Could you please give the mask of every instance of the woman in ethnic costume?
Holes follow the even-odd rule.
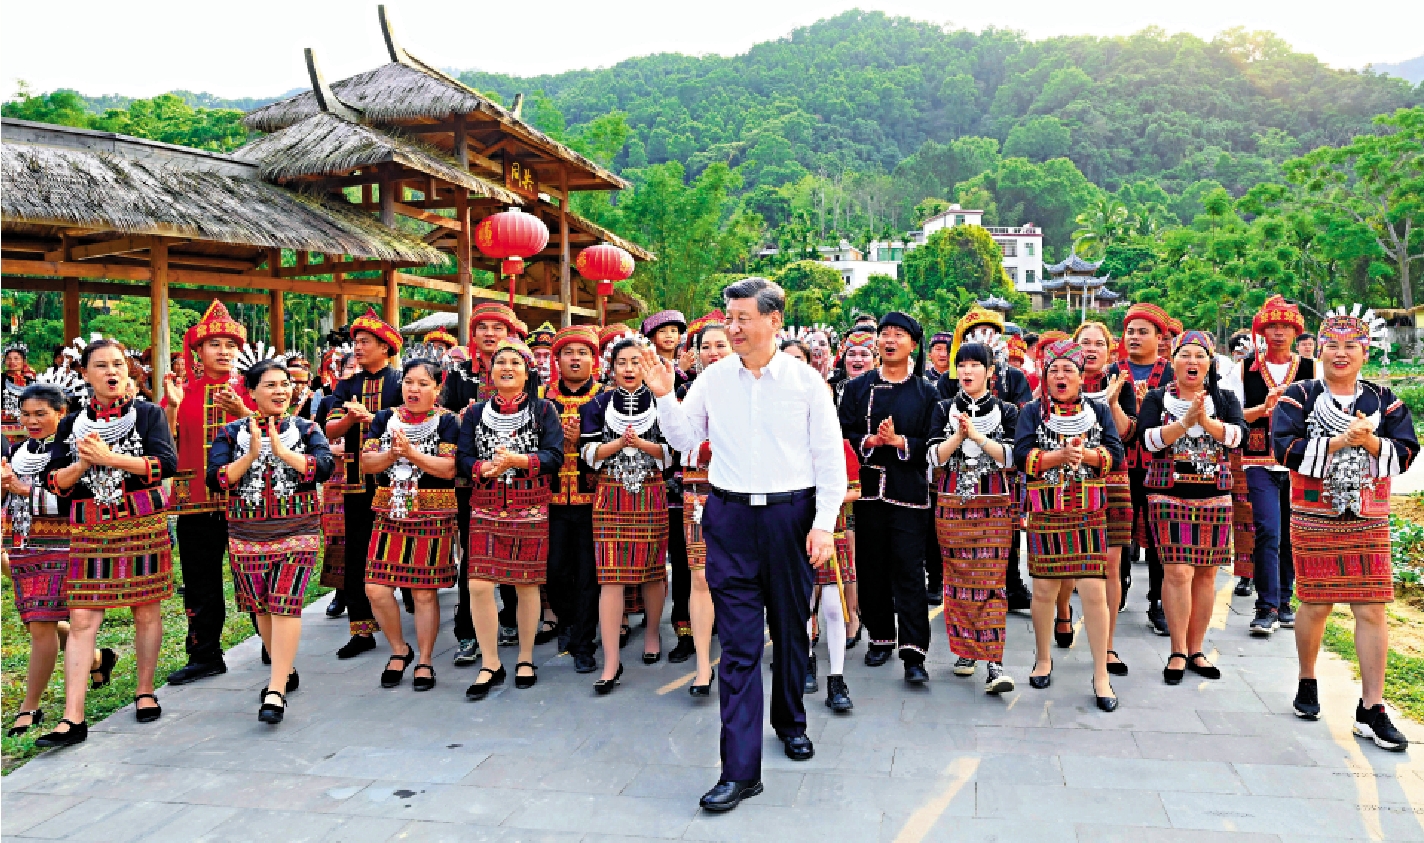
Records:
[[[701,516],[711,487],[708,476],[712,456],[709,442],[704,442],[696,451],[683,455],[683,510],[688,562],[692,578],[689,602],[689,613],[696,658],[696,672],[688,693],[695,697],[709,697],[715,674],[711,664],[711,638],[715,617],[715,610],[706,579],[706,546],[701,527]],[[688,382],[678,389],[678,401],[683,400],[695,376],[717,361],[731,354],[731,345],[723,322],[724,316],[719,309],[692,323],[688,340],[695,350],[696,362]]]
[[[69,563],[69,529],[66,503],[44,488],[44,479],[54,435],[67,410],[68,399],[65,393],[52,385],[33,384],[20,394],[19,419],[29,438],[11,451],[6,442],[7,460],[0,471],[5,494],[4,523],[5,572],[11,578],[17,610],[31,638],[24,700],[15,723],[7,731],[7,737],[17,737],[42,722],[41,698],[51,679],[61,647],[59,625],[70,616],[63,596]],[[94,688],[106,686],[117,659],[112,649],[96,650],[90,676]]]
[[[1116,469],[1123,460],[1122,445],[1108,408],[1081,395],[1084,356],[1081,347],[1070,340],[1058,340],[1043,349],[1042,397],[1023,407],[1016,426],[1014,461],[1027,478],[1025,500],[1030,574],[1033,579],[1032,615],[1036,642],[1036,663],[1030,677],[1031,688],[1047,688],[1051,682],[1053,617],[1060,579],[1076,578],[1094,663],[1093,692],[1099,709],[1112,712],[1119,706],[1107,672],[1106,525],[1107,498],[1103,475]]]
[[[67,746],[86,740],[85,699],[95,640],[107,608],[130,608],[133,614],[137,671],[136,719],[145,724],[162,716],[154,690],[154,677],[163,635],[160,602],[173,593],[171,545],[165,514],[169,501],[161,483],[177,472],[177,455],[164,412],[155,404],[127,398],[131,388],[123,345],[113,339],[99,339],[86,346],[79,361],[94,395],[86,410],[66,417],[56,430],[45,475],[47,488],[69,504],[70,558],[65,594],[71,623],[65,658],[66,707],[60,728],[38,739],[36,746]]]
[[[1301,603],[1295,629],[1300,675],[1294,710],[1303,719],[1318,720],[1320,708],[1315,669],[1327,618],[1336,602],[1349,603],[1355,619],[1354,637],[1363,689],[1355,714],[1354,733],[1389,751],[1404,751],[1409,742],[1390,720],[1381,698],[1389,642],[1385,606],[1394,599],[1389,524],[1390,478],[1406,472],[1421,450],[1409,409],[1388,388],[1359,379],[1371,342],[1380,342],[1384,324],[1357,304],[1349,314],[1343,309],[1327,315],[1319,334],[1318,379],[1293,383],[1282,394],[1270,423],[1276,461],[1290,469],[1291,510],[1290,531],[1295,558],[1296,592]]]
[[[381,676],[382,688],[397,687],[417,652],[403,638],[400,609],[393,592],[403,587],[413,594],[419,659],[413,673],[413,689],[424,692],[435,687],[436,679],[431,660],[438,633],[439,613],[436,590],[456,585],[457,573],[454,551],[458,541],[454,487],[456,445],[460,429],[456,415],[437,405],[443,373],[438,363],[418,358],[402,366],[402,406],[377,412],[368,429],[360,457],[362,474],[376,474],[378,487],[372,505],[376,517],[367,554],[365,589],[381,629],[393,651]]]
[[[28,348],[24,343],[17,342],[5,345],[3,357],[3,394],[0,394],[0,432],[11,445],[18,445],[26,440],[27,434],[20,420],[20,397],[26,387],[35,382],[34,372],[27,363]]]
[[[563,461],[563,430],[555,405],[537,396],[537,364],[531,352],[517,339],[502,339],[491,359],[489,374],[496,392],[488,399],[470,407],[460,427],[457,469],[472,485],[468,565],[471,614],[483,661],[477,680],[465,692],[470,699],[483,699],[492,687],[503,683],[507,674],[498,655],[499,620],[494,587],[508,584],[516,589],[519,651],[515,674],[515,688],[531,688],[538,680],[532,657],[541,614],[540,588],[548,579],[550,476],[557,474]]]
[[[322,565],[319,582],[321,586],[334,589],[326,611],[327,617],[336,618],[345,612],[344,594],[346,545],[344,503],[350,464],[357,456],[344,451],[344,438],[339,438],[328,442],[337,468],[321,490],[322,508],[321,522],[323,539]],[[354,375],[358,369],[353,352],[334,350],[323,356],[322,383],[330,392],[336,384]],[[332,410],[337,406],[338,399],[334,392],[322,398],[317,407],[314,419],[324,432]]]
[[[271,662],[269,682],[260,695],[259,721],[273,725],[282,721],[286,705],[285,691],[295,690],[299,681],[294,662],[300,638],[304,598],[321,544],[321,509],[317,487],[334,474],[335,461],[324,434],[315,423],[299,417],[283,418],[294,393],[289,374],[281,360],[265,360],[244,372],[245,386],[257,405],[257,414],[221,427],[209,450],[205,483],[211,491],[225,493],[228,525],[228,555],[239,610],[252,613]]]
[[[1163,674],[1166,684],[1179,685],[1187,669],[1207,679],[1218,679],[1222,673],[1202,653],[1204,637],[1214,611],[1216,570],[1232,562],[1233,478],[1231,451],[1241,446],[1245,433],[1245,423],[1236,394],[1221,388],[1214,369],[1215,344],[1208,334],[1192,329],[1176,339],[1173,358],[1174,382],[1147,392],[1137,417],[1146,449],[1153,454],[1144,483],[1148,491],[1148,523],[1164,568],[1163,603],[1173,647]]]
[[[1014,690],[1015,684],[1002,668],[1006,626],[1007,600],[1005,587],[1013,524],[1013,440],[1018,418],[1018,407],[991,394],[988,381],[994,366],[993,351],[981,342],[959,345],[953,362],[961,385],[954,398],[938,402],[930,423],[929,458],[932,466],[943,469],[938,482],[935,528],[942,556],[944,613],[951,651],[957,656],[955,675],[972,676],[977,660],[987,661],[985,693],[998,694]]]
[[[672,462],[672,453],[659,428],[654,397],[643,381],[640,338],[624,338],[615,342],[611,350],[613,388],[601,394],[581,408],[581,458],[601,474],[594,509],[594,533],[600,595],[600,629],[605,657],[602,677],[594,685],[599,694],[608,694],[619,681],[623,670],[617,645],[622,616],[624,586],[641,586],[647,621],[642,661],[652,665],[661,659],[659,624],[666,590],[667,490],[663,475]]]
[[[1126,595],[1131,583],[1130,563],[1124,571],[1122,556],[1132,543],[1133,512],[1128,471],[1124,465],[1104,476],[1107,490],[1107,561],[1106,584],[1109,613],[1108,640],[1108,672],[1113,675],[1128,675],[1128,668],[1113,648],[1118,615],[1125,603]],[[1082,324],[1074,331],[1073,338],[1083,349],[1085,358],[1083,395],[1105,405],[1110,411],[1119,437],[1125,442],[1131,438],[1136,428],[1137,401],[1135,391],[1122,389],[1127,379],[1108,370],[1116,352],[1115,338],[1103,322],[1091,321]],[[1070,647],[1074,636],[1069,594],[1073,588],[1070,584],[1060,595],[1055,624],[1055,640],[1060,647]]]

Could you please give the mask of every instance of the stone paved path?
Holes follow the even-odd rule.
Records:
[[[632,642],[624,685],[603,699],[549,645],[535,651],[543,673],[534,690],[502,689],[480,704],[462,698],[476,669],[453,669],[448,625],[436,660],[440,686],[430,694],[378,688],[379,654],[340,663],[332,655],[347,627],[311,608],[299,663],[303,681],[283,726],[267,728],[256,721],[257,692],[265,682],[255,640],[229,653],[230,673],[192,686],[159,690],[165,712],[158,725],[139,726],[127,708],[94,728],[87,745],[41,756],[3,780],[3,835],[7,840],[72,838],[81,840],[602,841],[621,839],[884,841],[1290,841],[1424,838],[1424,765],[1357,740],[1349,732],[1355,698],[1347,664],[1329,658],[1322,684],[1325,720],[1306,724],[1288,714],[1296,669],[1289,631],[1263,641],[1245,635],[1251,600],[1230,597],[1226,576],[1210,640],[1226,677],[1169,688],[1160,681],[1168,641],[1150,635],[1141,621],[1146,570],[1140,566],[1117,646],[1133,673],[1114,682],[1124,704],[1115,715],[1097,712],[1089,695],[1086,642],[1056,654],[1054,685],[1045,692],[1026,689],[1030,636],[1027,616],[1011,615],[1009,667],[1024,689],[996,700],[980,693],[980,681],[952,677],[939,616],[927,690],[905,687],[898,666],[868,669],[853,649],[847,673],[857,708],[850,716],[832,717],[817,698],[808,701],[815,760],[793,764],[768,730],[763,794],[727,816],[701,815],[695,800],[717,777],[717,703],[690,700],[686,665],[642,666]],[[1405,723],[1412,740],[1424,740],[1424,728]]]

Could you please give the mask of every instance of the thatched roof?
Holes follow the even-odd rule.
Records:
[[[0,146],[0,217],[7,225],[51,225],[101,229],[139,235],[166,235],[269,248],[284,248],[402,262],[441,263],[445,257],[435,248],[385,227],[373,217],[261,181],[257,167],[231,157],[116,135],[5,119],[5,141]]]
[[[549,137],[486,96],[412,57],[407,57],[410,63],[393,62],[330,84],[331,88],[343,103],[364,113],[367,120],[382,124],[407,123],[424,119],[444,120],[452,114],[482,113],[499,121],[504,130],[557,157],[589,171],[616,188],[628,188],[630,184],[597,163]],[[322,110],[313,91],[307,91],[247,113],[243,122],[249,129],[270,132],[290,126]]]
[[[432,148],[394,133],[351,122],[330,112],[319,112],[275,133],[261,136],[233,152],[234,157],[257,165],[264,177],[276,180],[305,176],[342,174],[355,169],[386,163],[396,163],[447,182],[465,187],[477,196],[496,199],[508,204],[523,204],[523,200],[515,193],[472,174],[455,160]]]

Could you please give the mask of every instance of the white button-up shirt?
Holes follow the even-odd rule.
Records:
[[[692,452],[704,441],[710,441],[713,455],[708,475],[711,484],[723,490],[748,494],[784,492],[816,487],[816,512],[813,528],[831,532],[847,490],[846,465],[841,431],[829,387],[815,369],[777,350],[758,379],[735,354],[721,360],[701,372],[680,404],[671,392],[657,400],[660,426],[667,440],[679,451]]]

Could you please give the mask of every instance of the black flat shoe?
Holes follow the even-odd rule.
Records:
[[[209,677],[226,673],[227,669],[224,661],[220,659],[215,661],[203,663],[190,663],[170,673],[167,678],[167,685],[183,685]]]
[[[619,649],[623,649],[627,644],[631,633],[631,629],[628,624],[625,623],[620,626],[619,641]]]
[[[699,805],[702,809],[712,812],[726,812],[735,809],[742,800],[763,793],[763,784],[760,780],[748,782],[721,781],[701,797]]]
[[[336,654],[338,658],[344,660],[352,658],[377,648],[373,635],[354,634],[346,644],[339,648]]]
[[[16,718],[28,716],[31,721],[25,725],[13,725],[6,731],[6,737],[17,737],[25,733],[31,728],[39,725],[43,722],[44,716],[43,710],[20,711],[16,713]]]
[[[339,617],[345,612],[346,608],[345,602],[339,590],[333,592],[333,596],[325,610],[326,617],[334,619]]]
[[[668,662],[674,664],[680,664],[685,662],[694,656],[696,651],[694,639],[689,635],[678,636],[676,645],[668,654]]]
[[[112,672],[118,660],[117,656],[113,650],[108,648],[101,648],[100,653],[100,667],[90,671],[91,689],[97,689],[107,686],[110,682]]]
[[[79,744],[87,739],[88,729],[87,720],[76,723],[67,719],[61,719],[60,724],[68,724],[70,728],[66,731],[53,731],[45,734],[36,739],[34,746],[44,748],[65,747]]]
[[[1118,658],[1118,661],[1109,661],[1106,666],[1106,670],[1110,675],[1121,676],[1126,676],[1129,672],[1128,666],[1122,661],[1118,653],[1114,650],[1108,650],[1107,653]]]
[[[517,662],[514,683],[516,689],[527,689],[533,687],[538,681],[537,671],[538,667],[532,663],[528,662]],[[521,676],[518,669],[522,667],[526,667],[536,672],[527,676]]]
[[[264,688],[260,695],[261,704],[259,709],[258,718],[260,722],[273,725],[282,722],[285,711],[286,700],[284,695],[276,691]],[[274,696],[281,701],[280,705],[269,703],[267,699]]]
[[[807,671],[803,685],[803,694],[813,694],[819,692],[819,685],[817,675],[817,655],[813,652],[809,655]]]
[[[694,697],[710,697],[710,688],[716,677],[715,669],[713,669],[708,684],[700,685],[693,684],[689,686],[689,694]]]
[[[574,666],[576,673],[582,674],[586,674],[594,672],[598,669],[597,661],[593,656],[585,654],[574,655]]]
[[[290,693],[299,689],[300,685],[300,676],[294,667],[286,679],[285,686],[285,692]]]
[[[559,633],[559,627],[554,621],[542,620],[538,631],[536,632],[534,640],[535,645],[542,645],[555,639]]]
[[[624,666],[620,663],[615,675],[612,679],[601,679],[596,681],[593,687],[597,694],[604,695],[610,694],[614,687],[620,684]]]
[[[867,666],[874,667],[883,666],[889,662],[891,655],[891,650],[868,649],[863,661]]]
[[[260,661],[265,666],[271,666],[271,657],[265,645],[261,647]]]
[[[860,643],[862,636],[863,626],[857,628],[855,635],[847,639],[845,645],[845,649],[849,650],[852,649]]]
[[[387,666],[380,675],[380,684],[382,688],[392,688],[398,686],[403,679],[405,671],[416,656],[412,646],[408,645],[408,652],[404,655],[392,655],[388,660]],[[392,662],[401,662],[400,670],[394,670],[389,667]]]
[[[1071,606],[1069,618],[1065,619],[1055,617],[1054,638],[1057,647],[1064,649],[1070,648],[1074,642],[1075,634],[1073,627],[1073,612]],[[1060,631],[1057,627],[1062,624],[1067,624],[1069,628],[1066,632]]]
[[[905,681],[909,684],[916,686],[923,686],[929,679],[929,675],[923,664],[915,663],[910,663],[905,665],[904,672]]]
[[[1119,699],[1115,696],[1101,696],[1097,694],[1095,684],[1090,681],[1094,694],[1097,707],[1104,712],[1111,712],[1116,711],[1119,705]],[[1112,692],[1111,684],[1110,686],[1110,692]]]
[[[1185,669],[1174,669],[1169,666],[1163,668],[1163,674],[1164,682],[1169,685],[1176,685],[1180,684],[1184,677]],[[1187,660],[1187,655],[1183,653],[1171,653],[1169,656],[1168,666],[1174,658],[1181,658],[1185,663]]]
[[[1049,672],[1041,676],[1030,675],[1028,681],[1031,688],[1038,689],[1047,689],[1051,684],[1052,662],[1050,662]]]
[[[412,686],[414,691],[421,692],[428,691],[436,687],[436,675],[433,666],[429,664],[416,664],[412,673]],[[429,670],[430,674],[428,677],[419,675],[417,672],[423,669]]]
[[[157,697],[153,694],[139,694],[133,698],[136,705],[141,699],[150,699],[156,704],[150,707],[136,707],[135,713],[137,721],[141,723],[148,723],[156,721],[161,717],[162,711],[161,707],[157,703]]]
[[[651,665],[656,664],[661,661],[662,657],[661,652],[653,653],[644,652],[642,655],[642,662],[646,665]]]
[[[503,684],[507,676],[505,669],[502,664],[498,669],[492,670],[483,666],[477,676],[477,680],[488,674],[488,678],[474,683],[466,689],[466,699],[477,700],[485,699],[492,687]]]
[[[807,761],[814,757],[814,747],[810,738],[803,734],[789,737],[782,737],[785,753],[788,758],[795,761]]]
[[[1221,678],[1221,672],[1219,668],[1208,663],[1203,653],[1197,652],[1187,657],[1187,669],[1207,679],[1215,680]],[[1200,659],[1202,663],[1198,664],[1197,659]]]

